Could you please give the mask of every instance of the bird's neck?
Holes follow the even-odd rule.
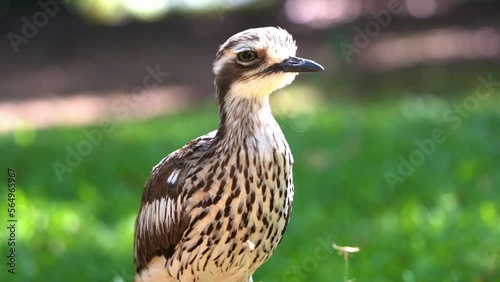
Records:
[[[261,97],[242,95],[235,95],[229,93],[225,95],[219,100],[219,128],[218,132],[219,138],[223,139],[232,143],[241,143],[251,139],[263,139],[272,138],[272,135],[277,134],[281,135],[282,133],[280,128],[272,114],[268,95]]]

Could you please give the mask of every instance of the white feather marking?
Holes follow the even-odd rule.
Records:
[[[180,171],[180,169],[175,169],[168,178],[167,180],[167,184],[174,185],[176,182],[178,178]]]
[[[168,207],[167,214],[167,218],[171,220],[167,221],[169,223],[177,224],[177,219],[178,218],[174,213],[174,207],[175,203],[171,201],[170,200]]]
[[[164,198],[161,198],[160,203],[160,216],[159,221],[160,223],[164,223],[166,219],[166,202]]]
[[[223,57],[215,62],[214,61],[213,70],[214,74],[218,75],[220,72],[222,68],[225,64],[229,63],[229,61],[233,59],[231,58],[233,57],[225,56]]]

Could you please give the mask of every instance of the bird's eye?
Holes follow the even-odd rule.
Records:
[[[239,53],[238,54],[238,59],[242,62],[250,62],[256,59],[257,57],[256,53],[252,51],[244,51]]]

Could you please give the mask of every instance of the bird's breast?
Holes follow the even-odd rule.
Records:
[[[288,222],[293,196],[292,164],[293,158],[285,139],[271,136],[272,139],[256,139],[245,143],[221,153],[221,158],[209,162],[193,177],[185,183],[196,190],[189,199],[188,209],[192,220],[189,230],[182,243],[183,247],[177,254],[177,268],[182,268],[183,261],[198,260],[194,273],[216,273],[234,278],[252,272],[269,258],[281,239]],[[220,276],[211,276],[207,278],[216,278]]]

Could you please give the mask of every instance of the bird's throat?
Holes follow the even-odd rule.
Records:
[[[238,142],[242,142],[249,138],[261,138],[267,135],[272,136],[273,133],[282,134],[280,128],[272,114],[269,102],[269,96],[261,97],[247,97],[243,95],[233,95],[229,94],[224,96],[224,100],[219,103],[219,126],[218,135],[220,133],[222,138]]]

